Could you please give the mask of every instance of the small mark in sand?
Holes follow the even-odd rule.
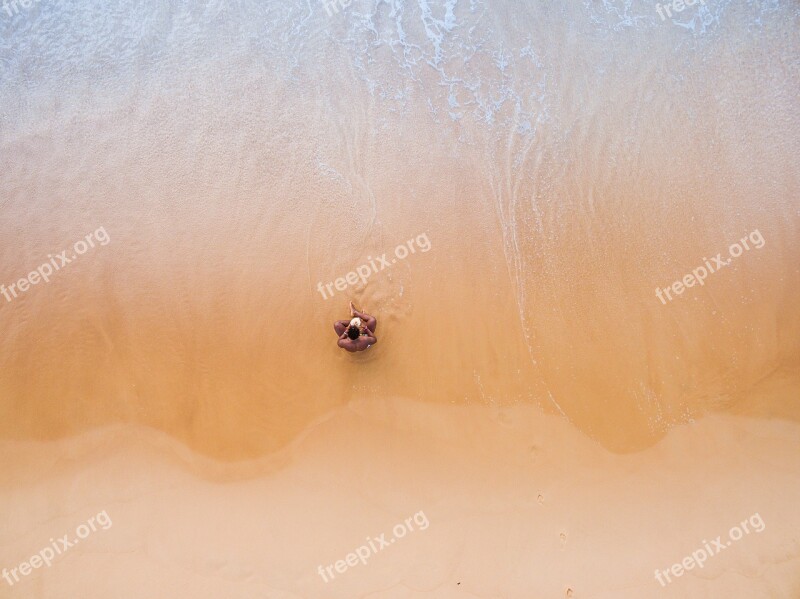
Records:
[[[727,544],[727,546],[731,546],[731,541],[728,541]]]
[[[565,596],[569,598],[573,597],[573,591],[571,588],[567,588],[566,591]]]
[[[542,494],[539,494],[537,498],[538,503],[543,504],[544,498]]]
[[[561,533],[560,535],[560,539],[563,546],[564,545],[566,544],[567,536],[565,533]]]
[[[392,262],[392,264],[396,263],[396,259],[393,259]]]

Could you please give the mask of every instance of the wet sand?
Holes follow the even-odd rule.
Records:
[[[13,568],[55,535],[106,509],[115,525],[12,587],[0,579],[0,597],[552,597],[794,597],[800,594],[797,504],[800,407],[800,211],[797,8],[792,2],[707,2],[663,23],[650,3],[535,3],[355,4],[329,18],[319,4],[156,7],[127,2],[105,9],[44,1],[0,25],[0,282],[7,288],[65,251],[69,264],[10,300],[0,295],[0,567]],[[422,509],[431,525],[326,585],[316,571]],[[767,527],[663,588],[652,576],[757,511]],[[346,317],[348,301],[378,316],[378,345],[356,357],[336,349],[332,321]],[[664,303],[656,295],[719,254],[732,262]],[[385,254],[390,265],[327,299],[317,290]],[[75,243],[102,227],[110,240],[77,256]],[[394,248],[423,236],[428,248],[400,257]],[[733,256],[731,248],[756,230],[764,241]]]

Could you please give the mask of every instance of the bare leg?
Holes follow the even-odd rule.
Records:
[[[350,320],[339,320],[334,323],[334,328],[337,334],[337,336],[341,336],[348,327]]]
[[[357,310],[353,309],[353,313],[364,321],[367,328],[373,333],[375,333],[377,322],[376,318],[368,314],[361,312]]]

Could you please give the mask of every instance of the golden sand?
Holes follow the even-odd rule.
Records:
[[[681,14],[683,26],[660,20],[651,4],[622,9],[619,2],[433,4],[353,5],[329,17],[320,6],[256,5],[134,10],[125,3],[106,12],[43,3],[3,24],[0,142],[0,280],[7,288],[102,226],[110,238],[9,300],[0,295],[0,568],[14,568],[55,537],[106,509],[115,525],[12,586],[0,579],[0,597],[444,598],[637,597],[795,599],[799,596],[800,259],[796,7],[791,3],[705,3]],[[316,571],[421,509],[431,525],[326,584]],[[653,576],[757,512],[767,526],[664,587]],[[347,317],[348,301],[378,317],[378,344],[358,356],[337,349],[332,321]],[[764,240],[665,303],[656,294],[756,232]],[[385,254],[389,265],[328,298],[319,290]],[[399,256],[395,247],[425,238],[430,249]]]

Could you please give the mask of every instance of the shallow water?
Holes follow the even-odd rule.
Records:
[[[7,287],[102,226],[110,238],[10,301],[0,297],[0,436],[13,439],[50,439],[120,422],[153,426],[211,457],[231,460],[266,455],[350,399],[402,397],[442,404],[531,405],[566,418],[574,427],[615,452],[651,446],[672,427],[715,411],[799,417],[787,400],[797,397],[800,360],[799,243],[798,3],[709,0],[663,22],[650,2],[357,2],[329,16],[317,2],[100,3],[41,0],[11,17],[0,10],[0,279]],[[331,322],[346,317],[350,300],[379,317],[378,345],[355,357],[337,350]],[[762,238],[724,268],[663,304],[655,294],[758,230]],[[328,299],[318,289],[412,239],[431,243]]]

